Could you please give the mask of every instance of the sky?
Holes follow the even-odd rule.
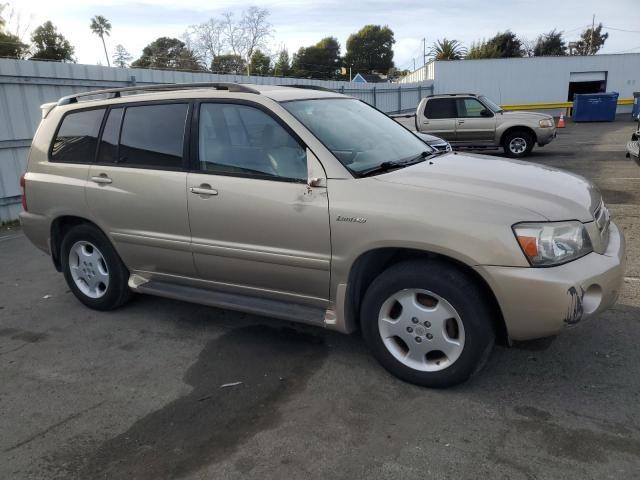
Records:
[[[201,23],[224,12],[231,11],[239,15],[244,8],[254,5],[268,9],[275,32],[269,44],[270,53],[274,53],[283,45],[293,54],[299,47],[312,45],[325,36],[337,36],[344,55],[348,36],[366,24],[388,25],[395,33],[394,60],[397,67],[411,70],[422,63],[423,37],[428,47],[436,40],[444,37],[461,41],[468,46],[474,41],[493,36],[496,32],[510,29],[522,38],[535,39],[539,34],[555,29],[564,31],[567,40],[576,40],[582,30],[591,24],[593,13],[597,24],[602,21],[610,35],[600,53],[640,52],[640,0],[463,0],[332,0],[316,1],[294,0],[139,0],[135,1],[113,0],[0,0],[9,3],[17,13],[9,24],[12,31],[18,29],[28,39],[30,30],[49,19],[74,46],[77,62],[85,64],[107,64],[99,38],[91,33],[89,25],[92,16],[99,14],[107,17],[113,25],[111,36],[106,39],[110,55],[117,44],[122,44],[136,59],[146,45],[161,36],[180,37],[189,25]]]

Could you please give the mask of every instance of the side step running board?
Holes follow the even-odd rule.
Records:
[[[221,308],[270,317],[318,326],[325,327],[325,310],[321,308],[262,298],[217,291],[208,290],[158,281],[149,281],[135,286],[134,291],[147,294]]]

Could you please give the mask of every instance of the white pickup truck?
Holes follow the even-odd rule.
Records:
[[[401,115],[391,115],[395,120],[411,130],[437,136],[449,142],[454,149],[497,149],[502,147],[508,156],[518,158],[529,155],[536,143],[541,147],[555,139],[556,129],[553,117],[547,114],[519,111],[507,112],[486,97],[473,94],[447,94],[426,97],[421,100],[415,114]]]

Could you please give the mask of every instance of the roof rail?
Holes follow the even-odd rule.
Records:
[[[112,95],[107,98],[120,98],[122,93],[131,92],[141,92],[166,91],[202,88],[212,88],[218,90],[226,90],[232,92],[259,94],[261,93],[257,90],[244,85],[228,82],[215,82],[211,83],[205,82],[197,82],[193,83],[163,84],[156,84],[126,87],[109,89],[97,90],[79,93],[60,98],[57,103],[58,106],[77,103],[79,98],[88,97],[99,95]]]
[[[443,93],[441,94],[432,94],[425,97],[426,98],[441,96],[471,96],[476,97],[479,95],[475,93]]]
[[[314,85],[294,84],[292,85],[281,85],[279,86],[303,89],[322,91],[336,93],[336,90],[320,86]]]

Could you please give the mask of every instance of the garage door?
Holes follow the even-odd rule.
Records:
[[[603,71],[596,71],[592,72],[570,72],[570,82],[586,82],[605,81],[607,72]]]

